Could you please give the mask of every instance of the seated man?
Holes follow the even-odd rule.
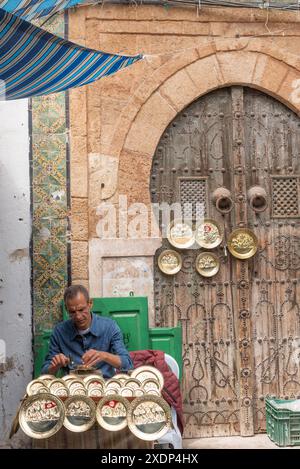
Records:
[[[73,368],[79,365],[84,365],[88,367],[94,367],[98,369],[102,372],[104,378],[109,378],[115,374],[115,368],[125,372],[134,367],[124,344],[121,330],[114,320],[91,313],[92,301],[86,288],[81,285],[73,285],[66,289],[64,295],[64,300],[65,306],[71,318],[60,323],[55,327],[50,339],[49,351],[42,368],[42,373],[46,373],[55,374],[60,368],[64,368],[67,373]]]

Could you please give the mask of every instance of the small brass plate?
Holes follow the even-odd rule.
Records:
[[[49,383],[49,390],[51,394],[61,397],[68,397],[69,395],[69,391],[67,385],[65,381],[61,379],[55,379]]]
[[[222,241],[222,236],[223,238],[222,232],[217,222],[211,219],[205,219],[199,223],[196,229],[196,242],[202,247],[208,249],[212,249],[218,246]]]
[[[233,231],[230,235],[228,241],[228,248],[231,254],[235,257],[241,259],[246,259],[250,258],[255,255],[258,245],[258,241],[256,236],[250,229],[244,228],[240,228]]]
[[[139,380],[143,386],[144,381],[150,378],[154,379],[154,380],[158,381],[159,385],[159,391],[161,391],[163,387],[164,383],[164,379],[162,373],[156,368],[151,366],[145,365],[146,366],[141,366],[137,368],[132,372],[131,376]]]
[[[146,395],[137,398],[131,402],[128,413],[128,426],[132,433],[139,438],[146,441],[152,441],[161,438],[171,427],[171,415],[170,408],[166,401],[160,397],[152,395]]]
[[[39,379],[34,379],[36,380],[33,380],[28,384],[26,388],[26,392],[28,396],[32,396],[36,394],[43,393],[49,393],[49,389],[47,385],[43,380]]]
[[[148,394],[150,390],[154,390],[159,392],[157,393],[160,393],[160,384],[158,380],[159,379],[152,378],[148,378],[150,379],[147,379],[143,382],[142,387],[146,394]]]
[[[177,252],[173,250],[165,250],[160,253],[160,254],[158,258],[158,265],[161,271],[166,274],[169,275],[174,275],[179,272],[182,266],[182,260],[181,255]]]
[[[119,380],[121,382],[122,386],[125,386],[125,382],[131,377],[128,374],[124,373],[119,373],[115,375],[114,374],[113,378]]]
[[[169,243],[173,246],[177,248],[183,249],[187,249],[191,247],[195,243],[195,239],[194,234],[192,227],[189,223],[183,222],[180,220],[174,220],[169,226],[167,232],[167,236]]]
[[[111,389],[113,389],[111,388],[120,390],[122,386],[121,382],[117,379],[113,378],[111,378],[107,380],[105,384],[105,390]]]
[[[65,416],[65,409],[63,403],[58,397],[51,394],[45,394],[39,394],[29,397],[22,403],[19,415],[19,422],[22,429],[29,437],[37,439],[48,438],[55,434],[62,427]]]
[[[218,257],[214,254],[210,252],[202,252],[197,256],[196,261],[196,269],[200,275],[204,276],[205,277],[211,277],[215,275],[216,275],[219,270],[220,266],[220,263]]]
[[[81,432],[86,431],[92,427],[95,422],[96,418],[96,406],[92,399],[88,397],[79,395],[74,396],[70,397],[64,402],[65,408],[65,417],[63,425],[69,430],[73,432]]]
[[[112,396],[106,396],[100,400],[97,406],[96,413],[96,417],[99,424],[104,429],[112,431],[116,431],[124,429],[127,425],[127,417],[129,405],[127,398],[117,395]]]
[[[83,382],[80,378],[69,381],[67,381],[67,384],[69,391],[70,396],[86,396],[87,392],[87,390],[84,382]]]
[[[134,390],[141,388],[141,382],[137,379],[133,377],[131,377],[126,381],[125,386],[130,388]]]

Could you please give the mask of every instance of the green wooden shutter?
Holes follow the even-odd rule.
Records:
[[[172,356],[177,362],[179,366],[180,371],[180,375],[179,380],[182,376],[182,329],[180,325],[175,327],[151,328],[149,329],[150,343],[150,348],[153,350],[160,350]]]

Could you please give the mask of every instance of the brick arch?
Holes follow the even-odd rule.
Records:
[[[152,73],[139,87],[121,117],[111,147],[111,154],[119,155],[118,193],[129,194],[132,201],[149,202],[149,181],[153,155],[165,129],[181,110],[200,97],[218,88],[235,85],[242,85],[252,87],[269,94],[286,105],[298,114],[300,110],[300,72],[297,67],[298,63],[292,54],[286,54],[286,62],[283,61],[282,51],[269,49],[267,54],[259,50],[244,50],[243,42],[239,42],[239,46],[230,44],[233,50],[216,50],[216,45],[201,49],[202,58],[199,50],[193,49],[183,56],[174,58],[155,68]],[[222,47],[229,47],[229,44],[223,41]],[[140,193],[144,193],[144,200],[140,200]]]

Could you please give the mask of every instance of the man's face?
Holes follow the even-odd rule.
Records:
[[[90,312],[92,301],[88,302],[83,294],[79,292],[76,297],[68,300],[66,307],[68,311],[69,315],[75,326],[79,330],[84,330],[89,328],[91,323],[91,316]]]

